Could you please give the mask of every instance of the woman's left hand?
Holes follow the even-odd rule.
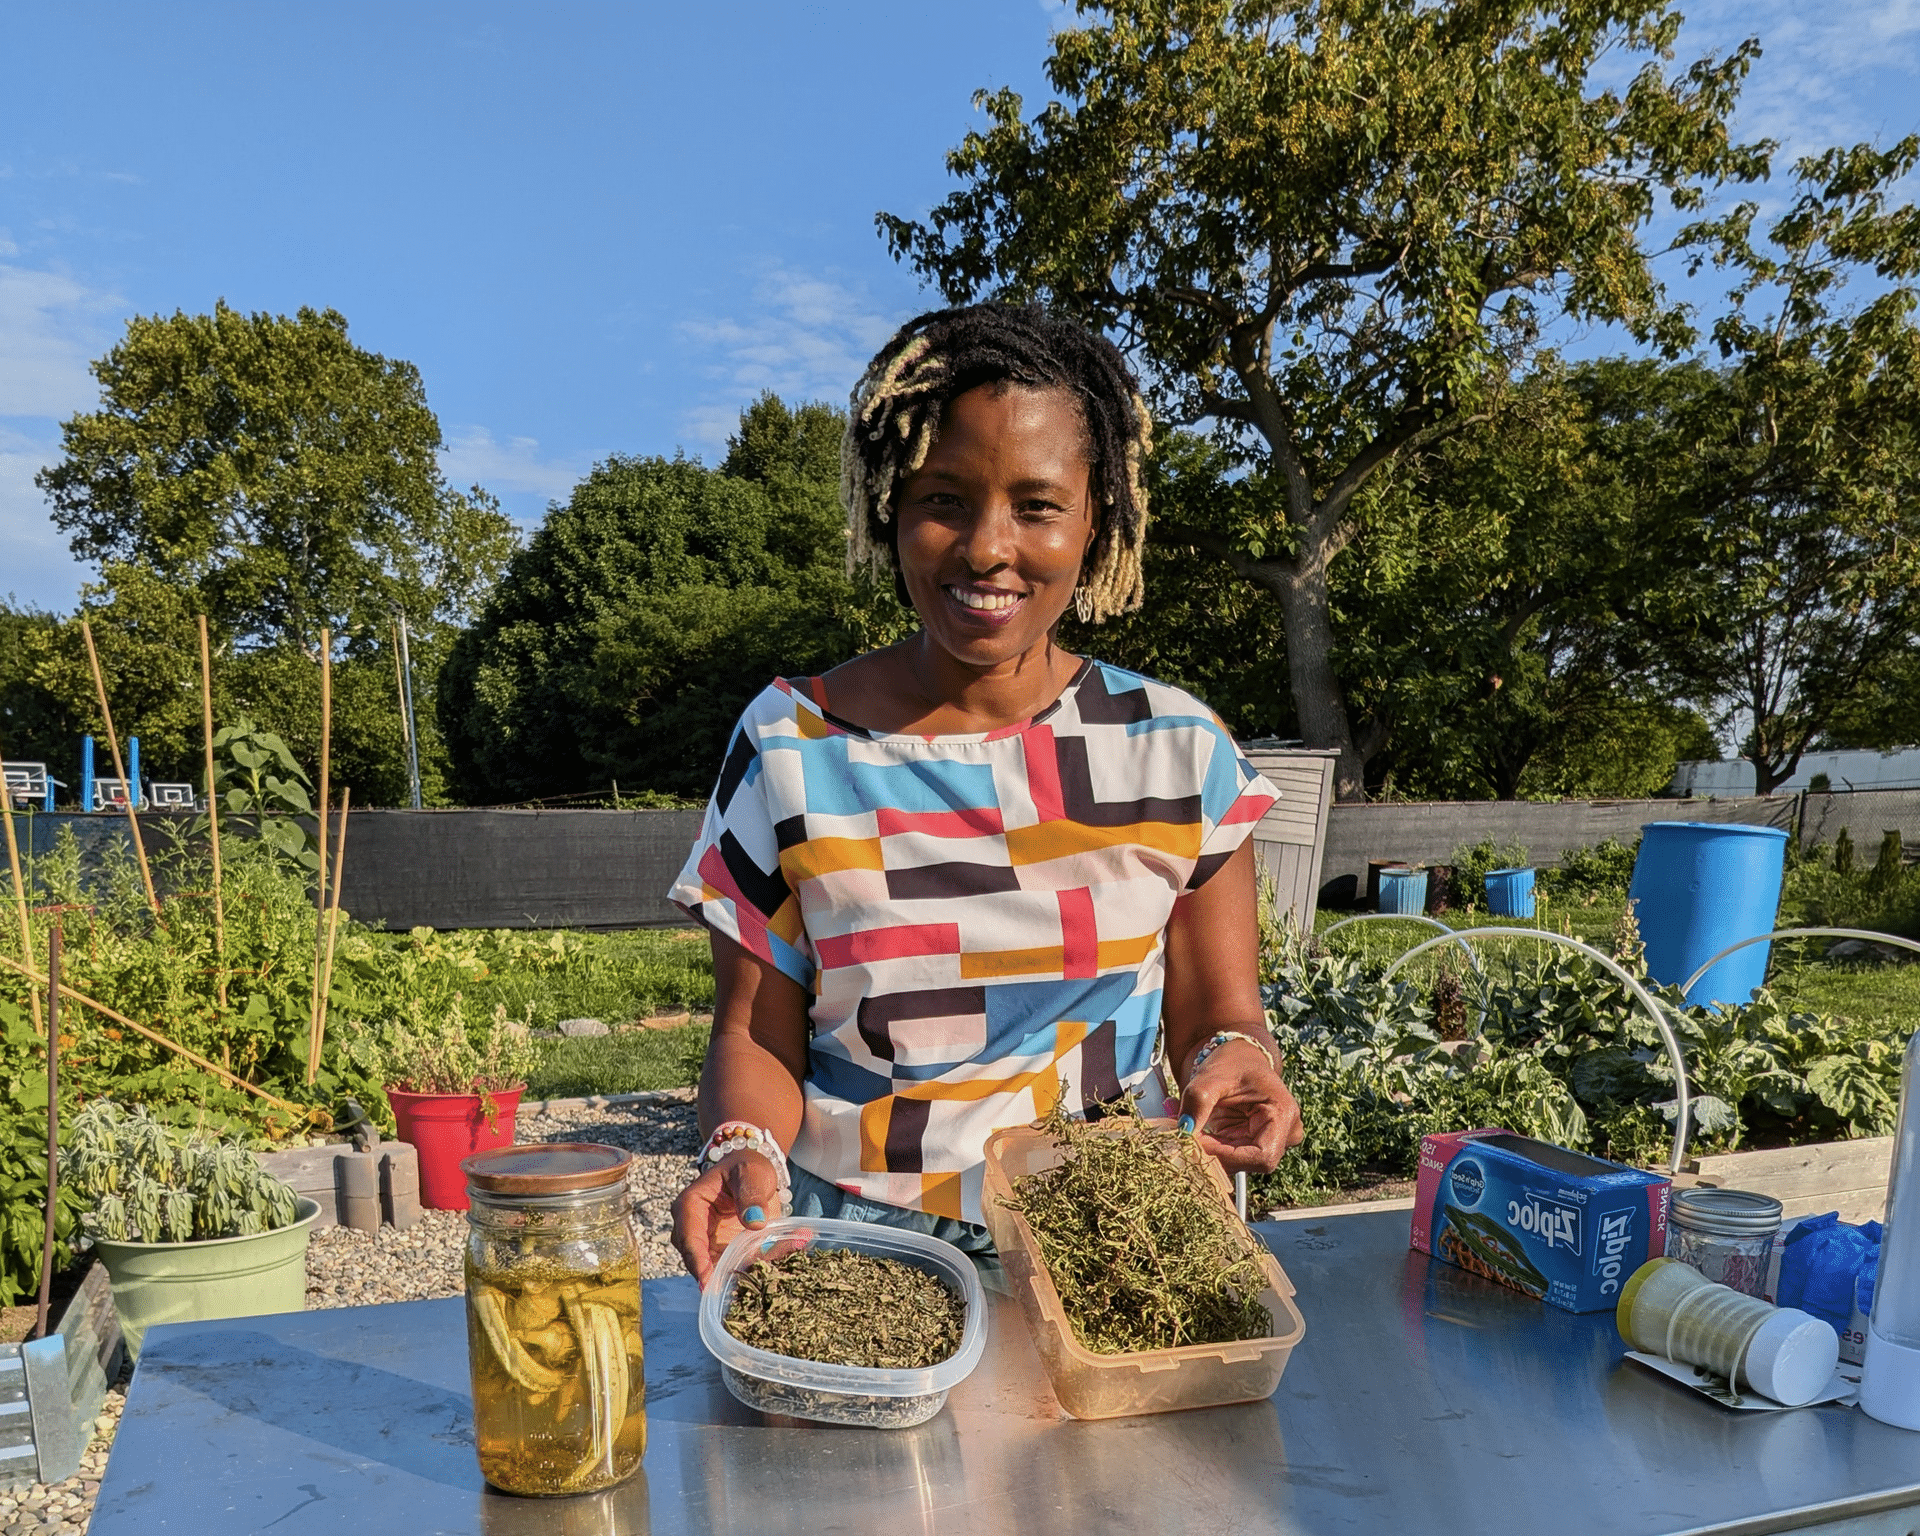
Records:
[[[1228,1173],[1271,1171],[1289,1149],[1300,1144],[1304,1136],[1298,1104],[1263,1050],[1247,1041],[1229,1040],[1214,1051],[1188,1081],[1181,1098],[1182,1123],[1193,1128],[1199,1147],[1219,1160]]]

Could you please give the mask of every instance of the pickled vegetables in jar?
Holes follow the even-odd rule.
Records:
[[[627,1479],[641,1463],[646,1443],[639,1264],[626,1181],[630,1155],[616,1148],[586,1142],[500,1148],[463,1161],[471,1203],[465,1268],[470,1361],[477,1456],[486,1481],[506,1492],[529,1495],[565,1495],[605,1489]]]

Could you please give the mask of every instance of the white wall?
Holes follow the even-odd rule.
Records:
[[[1920,747],[1906,747],[1890,751],[1850,750],[1805,754],[1794,774],[1775,789],[1775,794],[1788,794],[1807,789],[1815,775],[1826,774],[1831,790],[1920,787]],[[1668,794],[1724,798],[1747,797],[1756,793],[1753,766],[1744,759],[1719,762],[1687,761],[1678,763]]]

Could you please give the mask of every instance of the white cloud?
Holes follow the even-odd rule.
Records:
[[[1782,146],[1780,165],[1830,145],[1878,139],[1883,145],[1920,127],[1912,76],[1920,67],[1920,0],[1851,0],[1844,4],[1806,4],[1804,0],[1698,0],[1687,7],[1688,23],[1678,49],[1681,59],[1703,47],[1725,52],[1747,36],[1758,36],[1764,52],[1742,88],[1739,118],[1744,134],[1778,139]]]
[[[585,470],[572,462],[540,457],[538,440],[530,437],[496,438],[489,428],[470,425],[451,432],[441,452],[442,469],[451,484],[462,488],[476,483],[502,497],[534,497],[544,501],[565,499]]]
[[[58,418],[96,403],[97,389],[87,370],[89,360],[106,347],[103,319],[124,307],[116,296],[91,288],[64,273],[0,264],[0,416]]]
[[[0,426],[0,596],[13,596],[42,607],[64,610],[73,606],[80,584],[92,573],[69,555],[64,537],[52,526],[48,507],[32,479],[38,470],[58,457],[58,440],[51,432],[38,437]]]
[[[705,371],[721,388],[682,413],[682,427],[697,446],[718,447],[736,427],[741,410],[763,391],[771,390],[790,402],[819,399],[842,403],[860,371],[904,316],[883,315],[864,289],[851,287],[830,279],[776,268],[755,285],[751,314],[684,323],[682,334],[714,355]]]

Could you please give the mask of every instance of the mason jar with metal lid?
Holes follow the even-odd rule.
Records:
[[[1779,1199],[1759,1193],[1709,1187],[1697,1187],[1673,1191],[1665,1254],[1695,1268],[1707,1278],[1750,1296],[1763,1297],[1771,1246],[1781,1224],[1783,1208]]]
[[[627,1187],[630,1154],[598,1143],[558,1143],[494,1149],[463,1160],[470,1203],[465,1275],[476,1447],[483,1476],[496,1487],[516,1494],[553,1495],[594,1491],[622,1482],[639,1466],[645,1449],[639,1261]]]

